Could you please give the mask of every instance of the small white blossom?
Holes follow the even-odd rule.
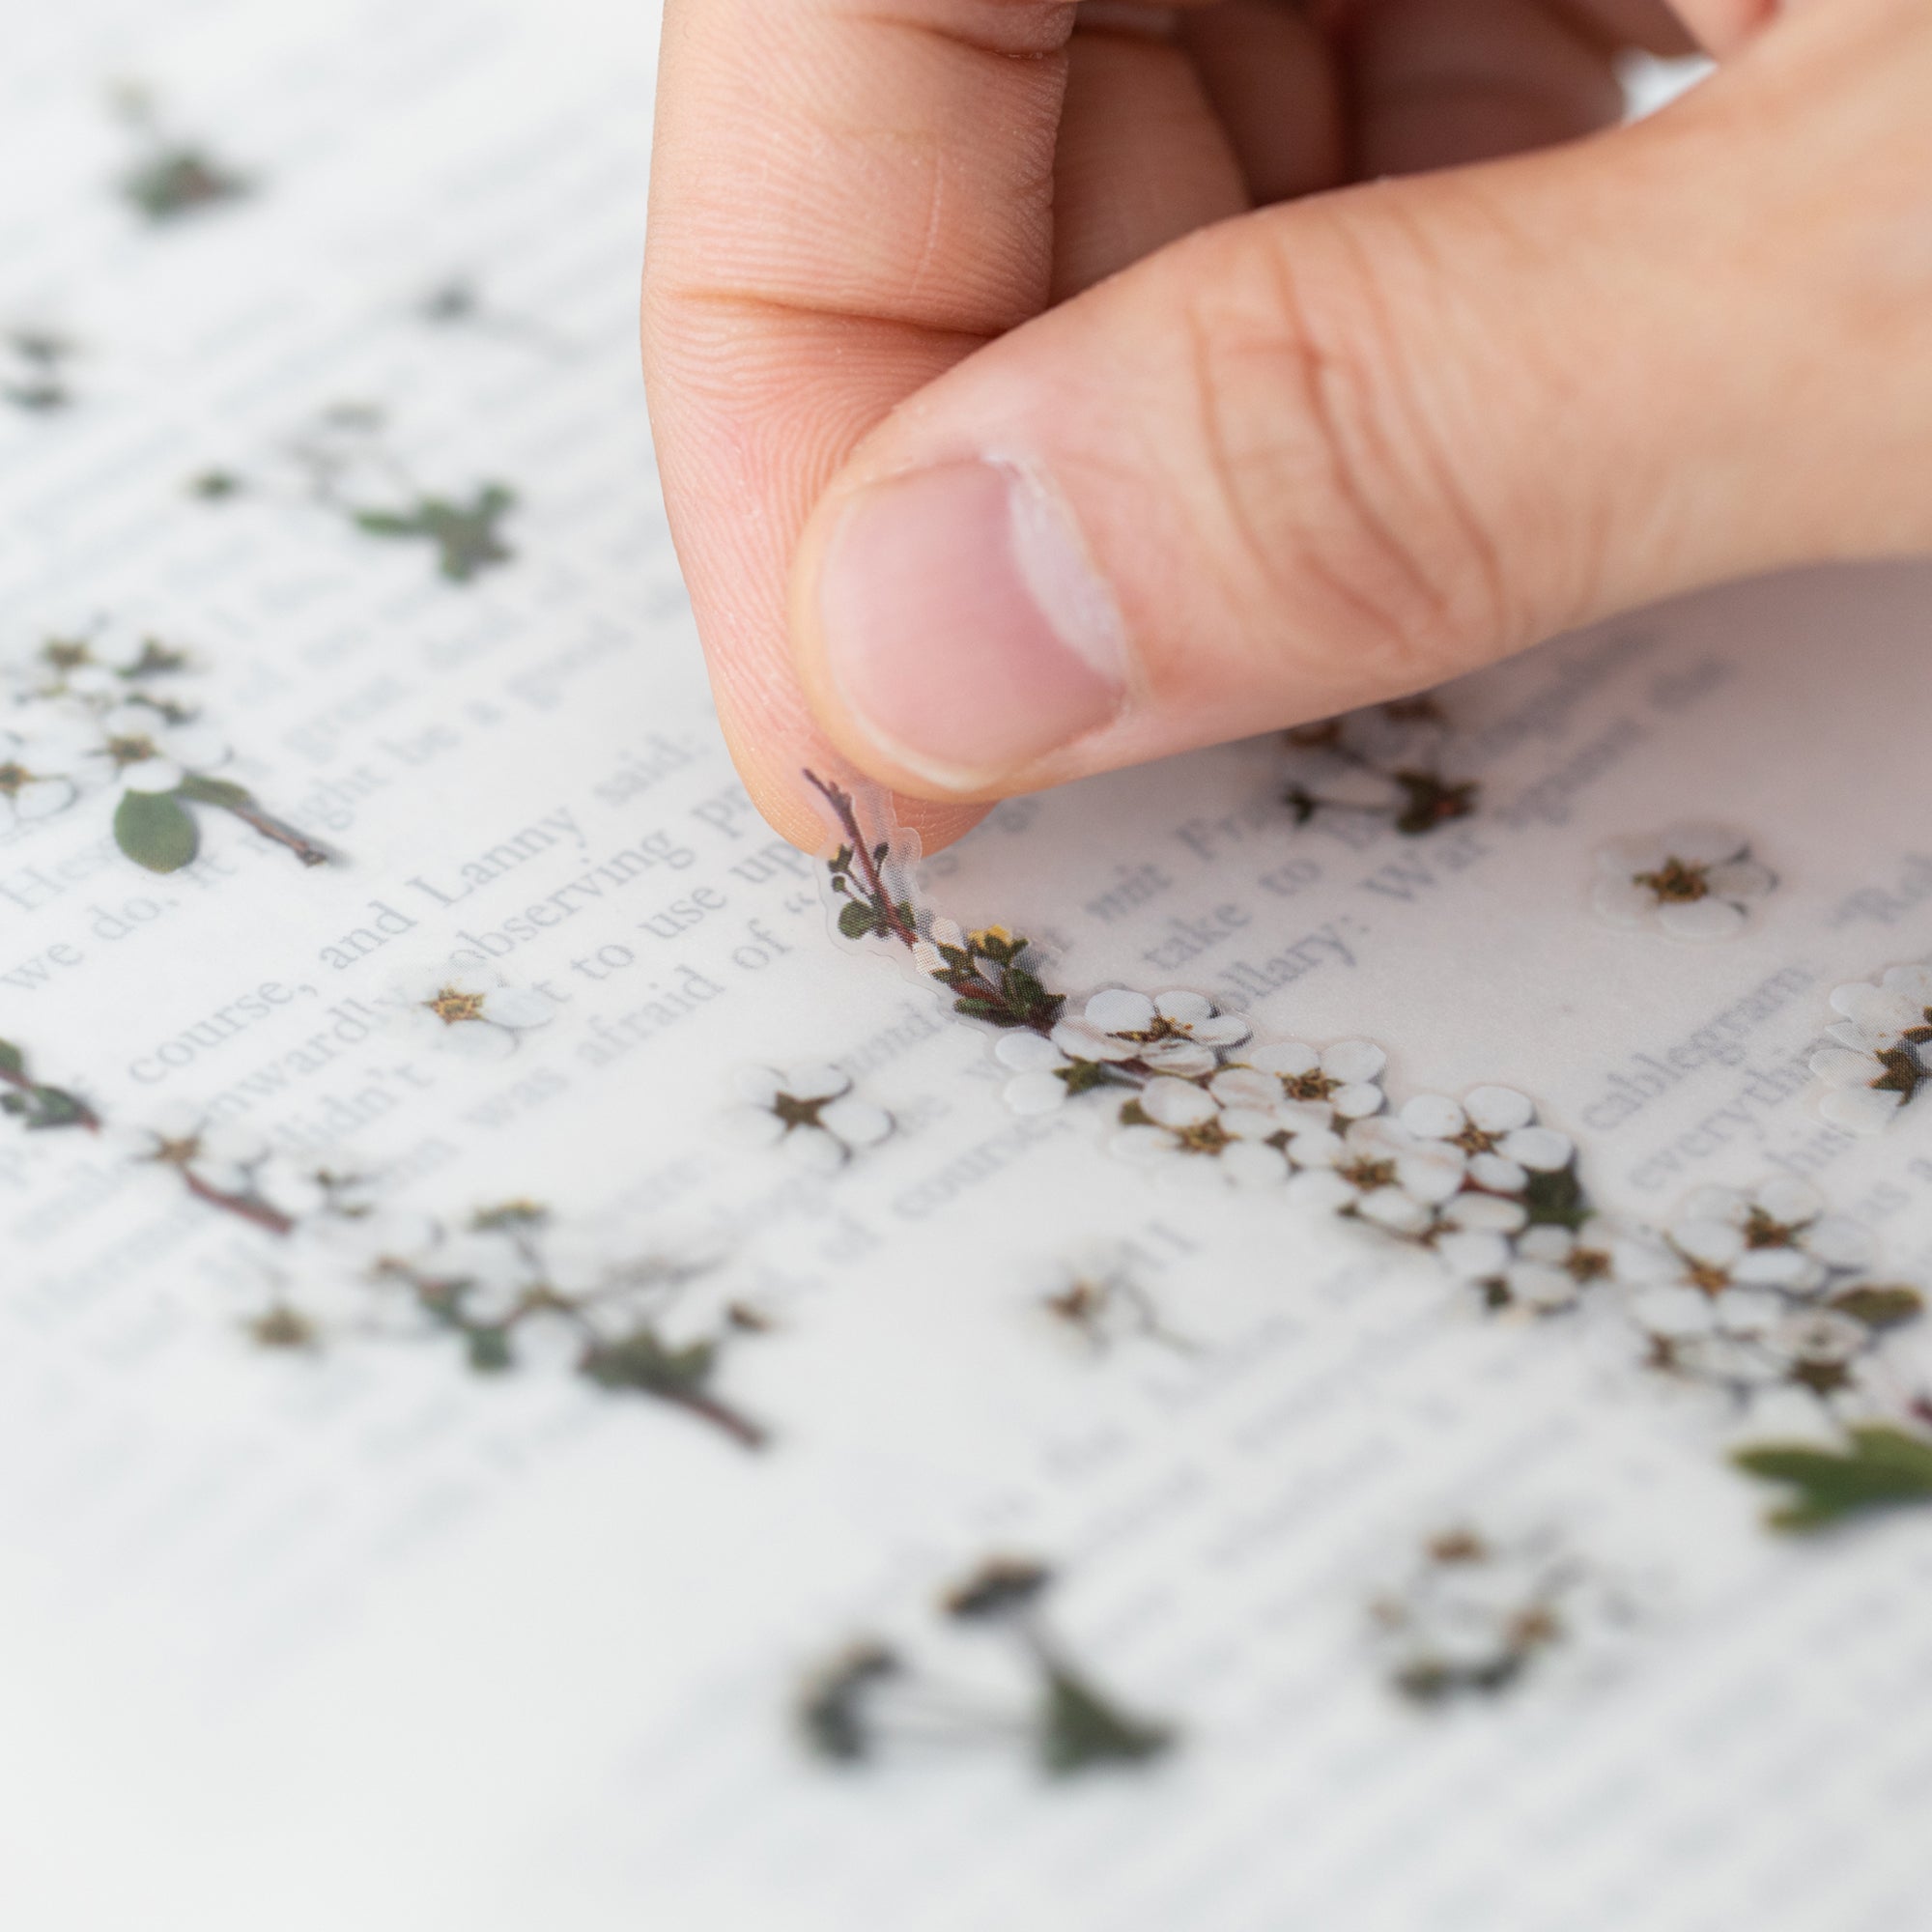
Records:
[[[1836,987],[1831,997],[1832,1008],[1845,1017],[1826,1030],[1835,1043],[1813,1054],[1808,1065],[1824,1085],[1819,1110],[1833,1123],[1863,1135],[1880,1133],[1932,1076],[1932,968],[1912,964],[1890,968],[1878,982],[1854,982]]]
[[[1277,1098],[1321,1109],[1346,1121],[1373,1116],[1382,1110],[1384,1096],[1380,1083],[1387,1062],[1382,1048],[1365,1039],[1346,1039],[1321,1050],[1299,1040],[1249,1047],[1234,1057],[1234,1066],[1268,1077],[1279,1088]]]
[[[742,1144],[782,1148],[787,1156],[820,1173],[843,1166],[857,1151],[879,1144],[893,1133],[894,1120],[884,1109],[851,1096],[852,1079],[833,1066],[821,1065],[783,1071],[772,1068],[747,1069],[737,1080],[742,1105],[727,1116],[726,1126]]]
[[[1601,917],[1623,926],[1647,926],[1685,941],[1704,941],[1733,937],[1745,927],[1754,903],[1775,889],[1776,875],[1749,856],[1749,836],[1731,827],[1702,823],[1675,825],[1655,838],[1620,839],[1600,848],[1593,902]]]
[[[537,989],[511,985],[495,967],[452,961],[407,972],[391,983],[390,994],[399,1009],[400,1027],[422,1044],[480,1060],[505,1059],[516,1050],[522,1034],[550,1023],[554,1016],[553,1002]]]
[[[1211,1073],[1220,1064],[1221,1050],[1247,1040],[1249,1024],[1238,1016],[1220,1014],[1203,995],[1183,990],[1166,991],[1152,998],[1124,989],[1109,989],[1091,996],[1079,1016],[1062,1020],[1053,1030],[1052,1042],[1071,1059],[1102,1064],[1136,1062],[1155,1072],[1190,1078]]]
[[[1066,1102],[1071,1090],[1064,1074],[1073,1073],[1077,1064],[1049,1038],[1026,1029],[1002,1033],[994,1045],[995,1058],[1013,1075],[1003,1087],[1003,1096],[1009,1109],[1020,1115],[1038,1115],[1055,1111]]]
[[[228,761],[231,750],[218,732],[192,720],[175,724],[158,708],[138,702],[115,706],[96,720],[99,737],[89,755],[89,767],[125,791],[166,793],[177,791],[190,774],[204,773]]]
[[[1439,1210],[1463,1189],[1467,1155],[1447,1142],[1420,1137],[1395,1120],[1377,1118],[1351,1122],[1344,1133],[1299,1137],[1296,1155],[1307,1163],[1291,1183],[1291,1193],[1314,1206],[1362,1217],[1391,1232],[1411,1236],[1425,1236],[1435,1224]]]
[[[1849,1217],[1828,1213],[1823,1197],[1807,1183],[1794,1179],[1776,1179],[1748,1193],[1721,1187],[1703,1187],[1689,1197],[1670,1236],[1679,1252],[1724,1270],[1733,1280],[1808,1294],[1822,1287],[1833,1273],[1867,1269],[1876,1259],[1877,1241],[1863,1225]]]
[[[1186,1080],[1158,1074],[1147,1082],[1127,1107],[1127,1122],[1113,1138],[1113,1151],[1122,1158],[1161,1169],[1187,1180],[1220,1179],[1244,1187],[1277,1186],[1288,1179],[1288,1160],[1279,1149],[1268,1144],[1268,1136],[1278,1130],[1272,1122],[1244,1115],[1241,1110],[1223,1110],[1210,1092]]]
[[[171,1168],[197,1189],[235,1202],[255,1204],[296,1222],[324,1208],[327,1191],[309,1165],[276,1151],[263,1135],[243,1123],[213,1122],[204,1111],[187,1103],[169,1103],[155,1111],[140,1126],[108,1129],[108,1139],[135,1163]]]
[[[78,794],[73,771],[78,762],[75,747],[43,730],[28,734],[0,728],[0,805],[14,818],[24,823],[50,816],[69,807]]]
[[[1593,1218],[1579,1231],[1554,1225],[1526,1227],[1515,1240],[1512,1257],[1500,1275],[1511,1302],[1542,1314],[1573,1307],[1593,1287],[1615,1288],[1652,1277],[1662,1264],[1655,1246]]]
[[[1402,1108],[1399,1117],[1404,1127],[1421,1139],[1458,1149],[1465,1157],[1470,1184],[1496,1194],[1518,1194],[1528,1186],[1532,1173],[1557,1173],[1570,1165],[1575,1153],[1574,1144],[1563,1134],[1536,1123],[1534,1103],[1525,1095],[1510,1088],[1492,1085],[1471,1089],[1460,1103],[1444,1095],[1416,1095]]]

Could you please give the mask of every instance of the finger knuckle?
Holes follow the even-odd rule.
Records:
[[[1312,248],[1292,227],[1258,224],[1231,277],[1204,277],[1188,304],[1188,329],[1208,493],[1229,564],[1265,612],[1306,614],[1312,621],[1278,627],[1285,650],[1306,638],[1326,651],[1344,635],[1359,660],[1391,681],[1427,679],[1466,662],[1471,639],[1509,629],[1508,590],[1497,541],[1466,493],[1420,401],[1406,356],[1402,315],[1370,250],[1357,248],[1332,221]]]

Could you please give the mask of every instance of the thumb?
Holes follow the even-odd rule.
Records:
[[[1793,14],[1671,111],[1590,142],[1483,167],[1380,184],[1246,216],[1193,236],[981,350],[895,412],[833,482],[806,529],[793,582],[793,639],[808,697],[840,750],[879,780],[921,797],[989,798],[1335,712],[1441,681],[1571,625],[1713,581],[1790,563],[1932,548],[1932,359],[1924,355],[1932,226],[1932,22],[1920,0],[1837,0]]]

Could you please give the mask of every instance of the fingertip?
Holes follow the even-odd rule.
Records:
[[[851,778],[852,764],[824,743],[774,742],[768,738],[749,739],[725,725],[724,736],[739,778],[756,810],[771,829],[799,849],[817,857],[837,843],[837,833],[805,773]],[[888,797],[892,825],[917,836],[922,852],[931,854],[955,842],[986,817],[990,803],[937,802],[893,790]]]

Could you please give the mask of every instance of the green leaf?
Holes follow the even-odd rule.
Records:
[[[493,1374],[506,1371],[514,1365],[508,1336],[500,1328],[469,1330],[467,1338],[469,1366],[479,1373]]]
[[[1067,1066],[1057,1070],[1056,1075],[1063,1083],[1070,1095],[1087,1093],[1106,1083],[1106,1074],[1100,1063],[1076,1060]]]
[[[1876,1329],[1898,1326],[1917,1319],[1924,1310],[1924,1297],[1911,1287],[1861,1284],[1833,1295],[1828,1304],[1832,1309]]]
[[[1024,1022],[1001,1003],[979,994],[965,994],[955,1001],[955,1010],[965,1016],[998,1028],[1010,1030],[1023,1026]]]
[[[716,1344],[700,1340],[676,1349],[667,1346],[655,1332],[647,1327],[616,1342],[595,1345],[586,1351],[580,1364],[580,1373],[606,1390],[632,1389],[650,1394],[674,1397],[699,1393],[712,1373],[718,1353]]]
[[[12,1042],[0,1038],[0,1074],[14,1076],[24,1076],[26,1063],[22,1050]]]
[[[1530,1225],[1553,1225],[1577,1230],[1591,1217],[1592,1210],[1574,1165],[1555,1172],[1533,1173],[1522,1196]]]
[[[174,795],[179,798],[225,809],[253,805],[253,795],[244,787],[231,781],[189,773]]]
[[[404,536],[424,534],[423,525],[419,517],[408,517],[385,511],[363,509],[353,512],[353,520],[356,527],[370,534],[388,536]]]
[[[1009,966],[1003,976],[1003,989],[1010,1003],[1018,1009],[1030,1012],[1037,1005],[1050,997],[1043,986],[1032,974],[1016,966]]]
[[[1849,1430],[1850,1447],[1845,1451],[1796,1443],[1748,1445],[1734,1452],[1732,1461],[1747,1473],[1793,1488],[1796,1498],[1768,1514],[1770,1526],[1788,1533],[1806,1533],[1877,1510],[1932,1502],[1932,1441],[1888,1426],[1863,1426]]]
[[[195,858],[199,839],[192,817],[173,794],[128,791],[124,793],[113,817],[114,840],[126,856],[154,872],[166,873],[180,869]]]
[[[1066,1667],[1056,1665],[1049,1670],[1046,1696],[1040,1719],[1039,1747],[1042,1765],[1053,1776],[1065,1776],[1099,1765],[1143,1763],[1170,1749],[1176,1738],[1172,1727],[1140,1719],[1116,1708]]]
[[[851,940],[862,939],[880,929],[881,923],[875,910],[865,902],[853,901],[841,907],[837,925],[842,936]]]
[[[27,1130],[50,1130],[85,1124],[90,1118],[89,1111],[77,1097],[58,1088],[42,1086],[33,1088],[24,1094],[10,1094],[0,1104],[20,1117]]]

